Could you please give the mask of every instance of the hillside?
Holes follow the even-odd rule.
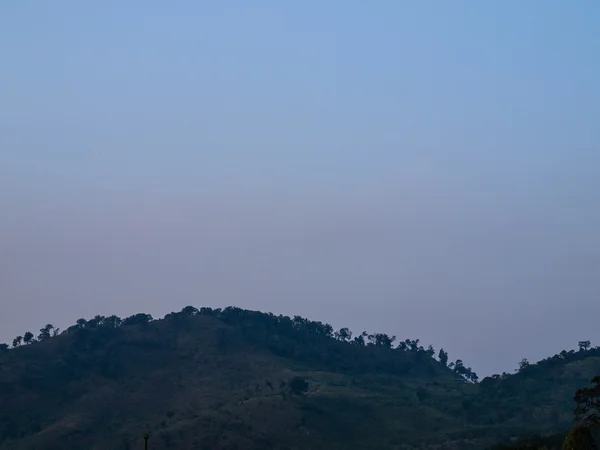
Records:
[[[142,313],[123,320],[115,317],[82,320],[62,333],[52,332],[52,327],[43,327],[36,343],[31,334],[12,344],[17,348],[0,350],[0,449],[114,449],[143,448],[143,434],[149,432],[151,449],[181,448],[216,449],[390,449],[413,448],[484,448],[494,442],[525,432],[567,431],[571,423],[574,390],[587,385],[591,377],[600,373],[600,349],[566,352],[532,366],[524,364],[518,374],[489,377],[475,384],[476,375],[459,361],[450,365],[443,350],[435,360],[433,349],[420,346],[418,340],[407,340],[394,347],[394,338],[383,334],[363,334],[353,337],[347,328],[334,332],[329,325],[297,317],[291,318],[232,308],[221,310],[187,307],[158,321]]]

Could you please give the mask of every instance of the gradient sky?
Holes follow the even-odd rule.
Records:
[[[328,0],[278,1],[104,0],[0,1],[0,342],[51,323],[64,328],[80,317],[147,312],[158,317],[189,304],[219,307],[228,305],[307,317],[354,329],[383,332],[441,346],[481,375],[514,370],[522,356],[536,361],[587,339],[600,344],[600,2],[538,0],[466,1]]]

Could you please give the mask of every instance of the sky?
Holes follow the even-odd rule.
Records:
[[[12,337],[51,323],[63,329],[82,317],[143,312],[159,317],[188,305],[222,307],[229,305],[320,320],[340,327],[386,333],[443,348],[482,375],[514,370],[523,356],[535,362],[587,339],[600,346],[600,40],[600,3],[530,0],[426,2],[335,0],[274,1],[112,0],[102,1],[0,1],[0,341],[12,342]]]

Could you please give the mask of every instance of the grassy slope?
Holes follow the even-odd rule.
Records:
[[[350,356],[367,361],[366,370],[342,369],[327,363],[351,344],[335,343],[322,358],[284,357],[243,334],[241,327],[229,325],[213,317],[195,316],[178,321],[168,320],[156,321],[144,326],[124,326],[117,329],[82,330],[76,335],[63,335],[0,355],[0,448],[21,449],[85,448],[96,449],[141,448],[143,433],[151,433],[151,448],[270,449],[400,449],[446,442],[448,448],[481,448],[486,443],[510,435],[523,428],[533,430],[555,429],[568,426],[574,389],[586,385],[593,374],[600,373],[600,358],[589,358],[557,365],[550,371],[523,373],[480,386],[463,383],[462,379],[433,360],[407,354],[393,354],[402,362],[395,374],[383,365],[392,351],[365,347]],[[282,384],[297,374],[309,380],[309,391],[303,396],[293,396]],[[380,364],[383,370],[372,370]]]

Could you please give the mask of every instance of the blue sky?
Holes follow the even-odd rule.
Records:
[[[442,346],[481,373],[513,369],[521,357],[540,358],[585,339],[600,340],[594,318],[600,313],[600,87],[600,6],[594,2],[532,1],[374,2],[341,0],[292,2],[109,1],[94,3],[64,0],[53,2],[2,2],[0,10],[0,232],[0,341],[51,322],[63,327],[82,316],[147,311],[158,316],[190,304],[232,305],[325,319],[335,325],[386,332]]]

